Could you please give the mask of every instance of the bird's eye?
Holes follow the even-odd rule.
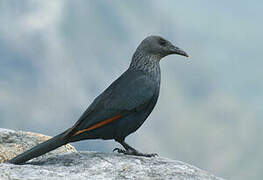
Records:
[[[166,41],[165,39],[161,39],[160,38],[159,43],[161,46],[165,46],[167,42]]]

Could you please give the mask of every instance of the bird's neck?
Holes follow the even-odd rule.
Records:
[[[160,67],[159,62],[161,58],[162,57],[160,57],[156,55],[152,55],[146,54],[142,52],[138,51],[136,51],[133,56],[132,59],[129,69],[134,70],[139,70],[144,71],[153,75],[158,74],[160,74]]]

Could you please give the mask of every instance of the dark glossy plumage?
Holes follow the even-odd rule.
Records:
[[[130,146],[125,141],[125,137],[138,129],[143,123],[152,111],[157,101],[159,94],[161,76],[159,62],[162,58],[170,54],[177,54],[185,56],[189,56],[186,53],[173,45],[168,41],[159,36],[149,36],[141,42],[134,54],[129,68],[103,92],[98,96],[83,114],[73,127],[45,142],[10,160],[9,163],[20,164],[26,162],[26,161],[43,154],[67,143],[87,139],[113,139],[122,144],[125,150],[119,149],[115,149],[120,153],[143,156],[151,156],[155,154],[144,154],[139,152]]]

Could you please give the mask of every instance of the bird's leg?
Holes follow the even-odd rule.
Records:
[[[128,155],[142,156],[149,157],[153,157],[158,155],[155,153],[148,154],[146,153],[142,153],[138,151],[129,145],[123,140],[117,140],[117,142],[119,142],[125,149],[125,150],[118,148],[116,148],[112,151],[118,151],[116,152]]]

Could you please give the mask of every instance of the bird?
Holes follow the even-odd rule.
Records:
[[[84,140],[93,139],[100,139],[107,140],[112,139],[121,144],[124,149],[116,148],[113,151],[127,155],[151,157],[158,155],[154,153],[143,153],[137,150],[125,142],[125,138],[129,135],[134,132],[143,124],[154,108],[159,96],[161,76],[160,63],[161,59],[169,55],[174,54],[189,57],[187,53],[178,47],[174,45],[169,41],[158,35],[150,35],[141,42],[135,51],[132,57],[131,62],[127,70],[99,95],[94,100],[73,126],[56,136],[46,141],[41,143],[8,161],[9,163],[16,164],[23,164],[29,160],[33,159],[68,143]]]

